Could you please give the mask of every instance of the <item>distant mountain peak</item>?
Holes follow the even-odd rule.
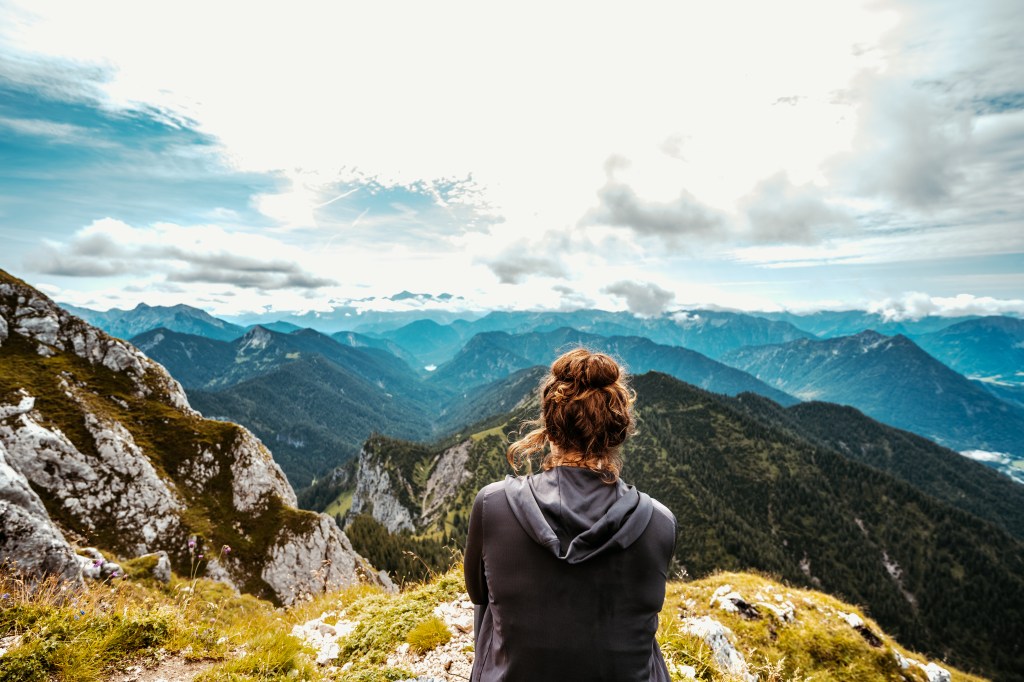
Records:
[[[272,343],[277,334],[259,325],[256,325],[247,331],[241,339],[240,351],[252,349],[263,349]]]

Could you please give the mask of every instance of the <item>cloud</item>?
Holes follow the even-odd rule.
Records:
[[[969,294],[961,294],[951,297],[932,296],[921,292],[907,292],[897,298],[889,298],[870,302],[865,308],[870,312],[879,314],[889,321],[915,320],[931,315],[947,317],[976,315],[980,316],[993,315],[1024,315],[1024,299],[999,299],[991,297],[980,297]]]
[[[116,219],[99,220],[80,230],[64,243],[50,241],[28,258],[28,265],[41,273],[74,277],[91,277],[162,274],[166,282],[200,282],[233,284],[242,288],[275,289],[314,289],[334,284],[334,280],[312,274],[298,262],[303,253],[274,239],[249,233],[228,232],[216,226],[183,226],[165,223],[139,229]],[[292,260],[279,254],[292,255]]]
[[[558,309],[563,310],[570,311],[582,309],[593,308],[596,304],[593,298],[566,285],[554,285],[551,290],[560,295]]]
[[[638,235],[659,238],[666,244],[675,248],[681,247],[687,237],[706,239],[723,227],[723,218],[719,213],[704,205],[685,190],[680,191],[678,198],[668,202],[651,201],[640,197],[631,186],[610,176],[607,181],[597,192],[599,206],[587,212],[580,221],[580,225],[603,225],[628,228]]]
[[[623,280],[602,288],[601,292],[624,299],[628,309],[635,314],[646,317],[655,316],[663,312],[676,296],[672,293],[650,282],[643,283]]]
[[[557,278],[568,276],[564,265],[554,257],[525,254],[516,249],[510,249],[496,259],[486,262],[487,265],[503,284],[519,284],[534,276],[540,276]]]
[[[863,195],[883,197],[895,201],[900,206],[918,209],[934,209],[954,196],[965,177],[965,164],[971,148],[971,113],[958,107],[956,101],[926,90],[918,83],[894,76],[865,83],[858,130],[853,142],[854,152],[839,156],[831,164],[831,170],[842,181]]]
[[[334,280],[314,276],[306,272],[294,271],[298,266],[290,264],[284,268],[269,266],[256,270],[225,269],[214,265],[202,265],[181,271],[172,272],[167,275],[167,281],[187,283],[195,282],[231,284],[243,288],[254,288],[266,290],[290,288],[315,289],[336,284]]]
[[[109,141],[104,139],[95,132],[84,127],[72,124],[32,118],[0,117],[0,128],[5,128],[13,134],[42,138],[54,143],[90,147],[108,147],[115,146]]]
[[[811,184],[794,186],[785,173],[779,173],[758,184],[751,193],[739,202],[746,214],[751,228],[750,238],[756,243],[790,243],[809,244],[819,242],[823,232],[852,228],[854,220],[843,211],[829,204],[820,188]]]

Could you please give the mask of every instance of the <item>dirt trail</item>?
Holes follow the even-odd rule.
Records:
[[[146,666],[142,664],[134,664],[126,666],[123,670],[115,673],[109,678],[110,682],[191,682],[195,676],[213,666],[215,661],[190,661],[176,657],[168,657],[151,666]]]

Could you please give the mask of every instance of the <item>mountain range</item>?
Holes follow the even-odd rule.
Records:
[[[476,334],[453,360],[426,376],[386,350],[391,341],[379,339],[376,344],[346,332],[329,337],[308,328],[284,334],[256,326],[231,343],[158,329],[134,337],[131,341],[180,380],[194,405],[206,414],[243,423],[274,448],[277,459],[297,490],[310,484],[314,478],[354,457],[365,439],[374,432],[410,439],[433,439],[463,427],[469,421],[503,413],[523,396],[534,391],[537,383],[503,381],[513,373],[549,363],[558,347],[581,342],[616,354],[637,371],[660,370],[715,391],[732,395],[750,390],[790,405],[795,399],[742,372],[687,349],[659,345],[639,337],[606,338],[565,329],[542,334],[511,335],[501,332]]]
[[[581,310],[567,312],[504,311],[463,319],[434,315],[407,322],[409,315],[338,315],[363,331],[336,331],[331,338],[340,344],[364,351],[375,349],[404,362],[400,371],[422,379],[439,392],[427,398],[434,408],[427,411],[428,428],[408,410],[402,395],[391,392],[396,420],[414,427],[390,431],[386,414],[354,421],[399,437],[430,438],[460,425],[444,415],[465,413],[461,404],[475,388],[536,364],[546,365],[561,338],[575,337],[597,347],[614,350],[635,371],[660,370],[709,389],[730,394],[750,389],[784,403],[792,401],[785,392],[802,399],[820,398],[859,407],[875,417],[957,448],[1023,480],[1017,427],[1024,404],[1022,319],[1010,317],[930,317],[904,321],[862,311],[826,311],[812,314],[770,313],[748,314],[706,310],[682,311],[644,319],[624,312]],[[850,364],[855,373],[834,372],[841,357],[818,369],[775,366],[784,355],[765,356],[764,347],[811,348],[820,339],[811,333],[834,338],[852,329],[859,335],[868,324],[889,333],[905,332],[898,345],[910,338],[949,368],[972,377],[976,391],[919,354],[906,363],[893,362],[891,354],[871,353]],[[280,366],[280,358],[247,362],[244,355],[223,347],[205,346],[200,338],[179,343],[179,350],[157,350],[145,333],[136,338],[168,365],[190,392],[212,393],[261,376],[260,363]],[[113,330],[131,331],[164,322],[188,334],[221,340],[247,331],[187,306],[159,307],[140,306],[131,311],[79,311]],[[262,419],[259,395],[273,395],[269,389],[248,386],[251,398],[197,396],[207,409],[265,424],[282,419]],[[265,429],[259,435],[282,444],[281,458],[300,462],[309,454],[296,444],[329,439],[332,423],[292,429],[306,432],[306,437]],[[366,433],[359,431],[356,438],[312,448],[319,452],[299,476],[294,482],[309,481],[319,465],[353,456]],[[277,321],[260,328],[287,335],[300,331],[293,322]],[[710,364],[711,358],[760,376],[753,380]],[[858,353],[857,343],[839,342],[837,353]],[[687,351],[702,349],[707,358],[682,361]],[[232,352],[240,359],[237,366],[227,371],[224,364]],[[330,399],[325,391],[315,391],[314,404]],[[290,421],[303,422],[302,415],[292,410]],[[530,353],[512,345],[529,341]],[[506,334],[516,341],[503,340],[491,333]],[[171,358],[180,351],[187,362]]]
[[[886,337],[871,330],[852,336],[820,340],[801,340],[783,344],[739,349],[726,354],[722,361],[748,372],[769,384],[805,400],[820,400],[851,405],[885,423],[912,431],[944,445],[961,450],[971,449],[1007,453],[1019,458],[1024,457],[1024,409],[1001,400],[932,357],[905,336]]]
[[[229,341],[243,335],[245,328],[215,317],[200,309],[182,304],[171,306],[150,306],[140,302],[135,308],[128,310],[114,308],[104,312],[63,304],[65,309],[92,325],[102,329],[111,335],[126,340],[153,329],[162,328],[224,341]]]

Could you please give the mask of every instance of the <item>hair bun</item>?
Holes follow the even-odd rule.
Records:
[[[569,352],[558,358],[552,366],[551,371],[553,376],[560,381],[573,384],[580,390],[601,388],[614,384],[620,377],[620,369],[617,363],[608,355],[601,353],[592,353],[583,348],[579,348]]]

